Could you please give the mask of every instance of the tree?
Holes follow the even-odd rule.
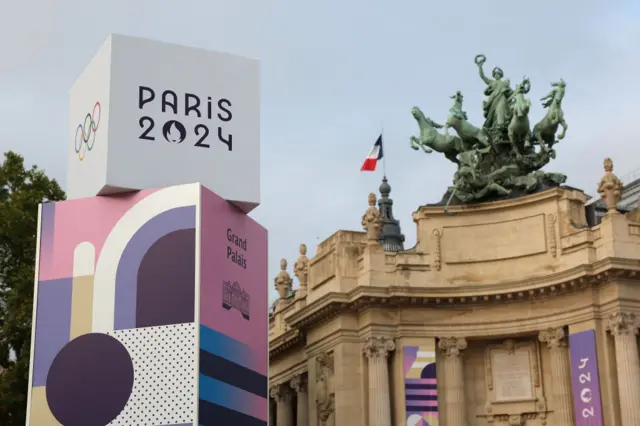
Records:
[[[38,207],[41,202],[65,200],[65,194],[55,179],[51,179],[35,165],[25,170],[23,157],[13,152],[6,152],[0,167],[0,426],[23,426],[25,422],[32,323],[33,292],[34,288]]]

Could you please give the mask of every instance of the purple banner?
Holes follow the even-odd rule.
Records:
[[[604,426],[603,420],[601,397],[598,370],[596,346],[595,334],[595,330],[588,330],[569,335],[569,343],[571,364],[572,386],[576,426]]]

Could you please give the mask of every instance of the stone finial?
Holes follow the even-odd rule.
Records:
[[[308,286],[309,259],[306,255],[307,251],[307,247],[305,244],[301,244],[299,249],[300,251],[300,256],[294,265],[294,275],[298,278],[300,285],[300,290],[302,294],[306,294]]]
[[[551,349],[558,348],[562,348],[567,346],[566,334],[564,328],[559,327],[557,328],[549,328],[545,330],[540,331],[538,338],[540,342],[548,344],[546,345]]]
[[[290,293],[292,289],[292,280],[289,274],[286,270],[287,266],[287,262],[286,259],[282,259],[280,265],[281,269],[275,279],[275,287],[278,292],[281,299],[285,299]]]
[[[613,161],[608,157],[604,159],[604,166],[605,174],[602,178],[598,186],[598,192],[605,203],[609,214],[613,214],[617,213],[617,203],[621,200],[622,189],[623,185],[619,178],[613,173]]]
[[[379,211],[376,207],[376,195],[373,193],[369,193],[368,200],[369,206],[362,218],[362,225],[366,232],[367,236],[368,244],[377,244],[380,237],[382,222],[382,218]]]

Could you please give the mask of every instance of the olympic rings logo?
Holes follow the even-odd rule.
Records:
[[[91,151],[94,145],[96,135],[101,119],[101,106],[100,102],[96,102],[94,106],[91,114],[87,113],[83,122],[84,123],[79,124],[76,130],[75,137],[75,152],[78,156],[79,160],[82,161],[86,155],[87,151]],[[97,121],[96,118],[96,112],[97,114]]]

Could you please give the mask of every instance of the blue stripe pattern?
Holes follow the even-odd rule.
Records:
[[[200,393],[199,398],[206,401],[234,410],[247,415],[253,414],[246,409],[253,405],[252,400],[260,399],[264,401],[264,398],[248,392],[218,380],[200,374]]]
[[[212,354],[201,349],[200,351],[200,374],[208,377],[231,385],[238,388],[266,399],[268,396],[268,377],[246,368],[226,359]]]
[[[221,357],[247,368],[252,369],[252,353],[249,346],[203,325],[200,325],[200,348],[210,353]]]
[[[266,421],[260,420],[251,415],[255,413],[255,407],[265,404],[268,382],[267,377],[252,370],[253,353],[249,346],[230,337],[200,324],[199,406],[199,424],[209,426],[213,425],[222,426],[256,425],[266,426]]]
[[[199,400],[199,421],[202,426],[267,426],[267,421],[254,418],[212,403],[203,400]]]

